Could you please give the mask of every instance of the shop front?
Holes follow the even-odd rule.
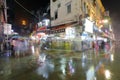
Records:
[[[84,22],[85,20],[84,25],[84,27],[83,25],[84,29],[81,36],[82,41],[81,45],[82,43],[82,50],[84,50],[92,48],[93,37],[94,33],[93,29],[94,25],[94,22],[89,20],[90,19],[85,18]]]

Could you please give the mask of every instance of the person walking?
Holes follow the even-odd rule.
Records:
[[[98,55],[99,49],[98,41],[96,41],[95,44],[95,51],[96,55]]]
[[[105,57],[109,57],[108,56],[110,52],[110,45],[108,41],[105,43]]]

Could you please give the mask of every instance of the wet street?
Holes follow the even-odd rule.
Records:
[[[105,56],[105,53],[102,51],[98,53],[97,54],[92,51],[94,50],[91,50],[83,52],[71,52],[67,53],[63,51],[49,52],[43,51],[45,52],[37,53],[27,56],[18,58],[6,56],[1,56],[0,59],[0,80],[120,80],[120,62],[119,64],[120,58],[120,52],[119,54],[120,47],[115,47],[117,46],[111,48],[113,49],[109,52],[109,54]]]

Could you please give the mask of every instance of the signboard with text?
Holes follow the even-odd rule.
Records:
[[[13,25],[5,23],[4,26],[4,34],[9,35],[11,34],[12,26]]]

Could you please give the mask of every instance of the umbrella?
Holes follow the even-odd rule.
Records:
[[[15,35],[15,36],[10,37],[10,40],[14,40],[19,39],[22,37],[20,36]]]
[[[10,38],[21,38],[21,36],[13,36]]]

